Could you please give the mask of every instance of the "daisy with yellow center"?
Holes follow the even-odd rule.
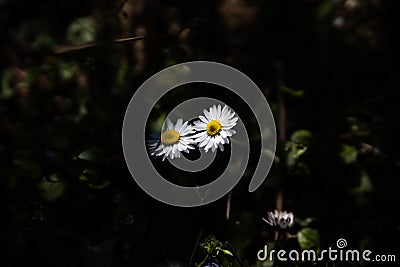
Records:
[[[188,125],[188,122],[183,123],[183,119],[178,119],[175,125],[167,118],[166,128],[158,137],[154,137],[148,143],[148,147],[151,155],[159,156],[163,156],[163,160],[168,157],[171,159],[180,158],[182,152],[189,152],[189,149],[195,149],[190,145],[194,143],[192,138],[190,135],[194,133],[192,126]]]
[[[199,147],[203,147],[206,152],[211,148],[212,152],[215,152],[218,147],[222,152],[224,148],[223,144],[229,144],[229,138],[236,133],[232,128],[235,126],[238,119],[238,117],[234,117],[235,113],[229,109],[226,105],[221,109],[221,105],[214,105],[208,110],[203,110],[205,116],[199,116],[199,120],[195,121],[193,127],[198,133],[192,136],[195,140]]]

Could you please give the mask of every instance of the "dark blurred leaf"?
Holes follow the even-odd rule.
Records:
[[[97,172],[89,169],[86,169],[80,174],[79,179],[80,181],[87,184],[90,188],[97,189],[101,189],[105,188],[111,184],[111,181],[107,179],[102,179],[102,178],[98,176]]]
[[[77,19],[73,22],[71,24],[67,30],[67,40],[72,44],[76,44],[76,45],[94,42],[96,37],[96,24],[93,18],[87,17],[85,18],[81,18]]]
[[[43,180],[40,184],[39,182],[39,188],[41,192],[41,196],[46,200],[50,202],[57,200],[57,199],[63,195],[66,187],[66,183],[59,181],[55,181],[57,182]],[[53,177],[53,179],[58,179],[55,177]]]
[[[302,90],[297,90],[297,91],[285,86],[282,86],[282,92],[287,95],[293,97],[297,97],[295,98],[302,97],[304,95],[304,91]]]
[[[77,158],[82,160],[95,161],[101,160],[102,158],[103,151],[100,148],[94,147],[93,148],[87,149],[83,151],[79,154],[78,154]]]
[[[320,244],[319,235],[317,230],[316,229],[308,228],[303,228],[297,233],[297,237],[299,244],[302,249],[306,249],[306,250],[314,248],[319,248]]]
[[[79,68],[76,62],[71,62],[59,61],[58,67],[59,73],[60,79],[61,77],[62,82],[66,82],[72,80],[77,73],[77,72]]]
[[[349,164],[355,162],[357,159],[358,152],[356,148],[354,146],[348,145],[343,145],[342,148],[342,150],[340,154],[341,157],[346,164]]]
[[[285,148],[287,152],[287,164],[289,167],[293,167],[294,165],[298,163],[299,158],[304,154],[306,153],[307,149],[307,147],[293,142],[288,141],[285,146]]]
[[[16,93],[16,89],[11,87],[13,86],[11,85],[12,81],[12,75],[13,77],[12,69],[8,68],[9,69],[5,69],[2,74],[1,86],[1,90],[0,97],[3,98],[8,98],[12,96]]]
[[[317,17],[320,19],[325,19],[329,17],[332,13],[336,3],[336,1],[329,0],[325,0],[324,2],[323,0],[319,7],[317,11]]]
[[[310,131],[306,130],[297,130],[291,135],[290,140],[293,142],[304,145],[308,145],[310,142],[312,137],[312,133]]]

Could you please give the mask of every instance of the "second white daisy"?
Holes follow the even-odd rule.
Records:
[[[151,155],[159,156],[163,156],[163,161],[167,156],[171,159],[180,158],[182,152],[189,152],[189,149],[195,149],[190,145],[194,143],[193,139],[190,135],[194,133],[192,126],[188,125],[188,122],[183,123],[183,119],[178,119],[175,126],[168,118],[166,122],[166,127],[164,131],[156,138],[153,137],[148,143],[149,150]]]
[[[235,113],[229,109],[226,105],[221,109],[221,105],[214,105],[208,110],[210,111],[205,110],[203,111],[205,116],[199,116],[199,120],[195,121],[194,124],[193,129],[199,132],[193,136],[194,140],[198,145],[199,147],[203,147],[206,152],[211,148],[212,152],[215,152],[218,146],[222,152],[224,148],[223,145],[225,144],[229,144],[229,138],[236,133],[232,128],[235,126],[238,119],[238,117],[234,117]]]

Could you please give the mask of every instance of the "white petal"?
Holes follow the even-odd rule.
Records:
[[[163,161],[165,158],[166,157],[168,157],[171,150],[170,151],[170,147],[165,147],[162,152],[163,153],[158,154],[160,155],[164,155]]]
[[[229,124],[236,124],[238,120],[238,117],[233,117],[235,118],[230,119]]]
[[[223,137],[219,135],[218,136],[218,144],[224,144],[225,142]]]
[[[221,120],[221,124],[225,127],[231,125],[236,125],[236,123],[238,119],[238,117],[233,117],[235,118]]]
[[[204,139],[201,143],[200,142],[198,146],[201,147],[202,147],[208,144],[210,140],[211,137],[209,136],[207,136],[206,139]]]
[[[180,142],[184,143],[185,144],[192,144],[194,143],[194,139],[193,138],[188,136],[189,137],[182,137],[180,138]]]
[[[207,151],[209,149],[214,145],[214,138],[210,138],[209,142],[208,143],[205,147],[204,149]]]
[[[204,130],[206,129],[207,124],[203,122],[195,122],[193,128],[200,128]]]
[[[226,138],[227,136],[226,131],[225,130],[221,130],[220,133],[220,134],[222,138]]]
[[[226,116],[228,113],[226,112],[229,112],[228,107],[225,105],[222,110],[221,112],[221,116],[220,119],[223,120]]]
[[[221,136],[217,135],[214,135],[216,136],[213,136],[215,147],[219,142],[219,137]]]
[[[196,132],[205,132],[205,128],[203,127],[197,126],[193,126],[193,128],[195,131]]]
[[[194,132],[194,128],[193,130],[192,126],[188,125],[183,125],[180,131],[179,132],[181,136],[185,136],[186,135]]]
[[[198,122],[193,125],[195,126],[192,126],[192,128],[198,131],[202,131],[206,130],[206,126],[208,125],[202,122]]]
[[[236,127],[236,124],[231,124],[233,125],[225,125],[222,127],[226,130],[232,129],[235,125]]]
[[[210,109],[212,109],[211,115],[212,115],[213,120],[217,119],[217,108],[214,104]]]
[[[229,130],[223,130],[226,132],[227,136],[231,136],[235,134],[237,132],[231,129],[227,129]]]
[[[215,145],[214,147],[213,145],[212,148],[211,148],[213,153],[215,153],[216,149]]]
[[[183,119],[181,118],[180,117],[177,121],[176,126],[175,124],[174,130],[178,131],[178,132],[180,131],[182,127]]]
[[[231,112],[227,117],[227,119],[230,119],[234,117],[235,116],[235,112]]]
[[[199,132],[193,135],[192,138],[195,138],[193,139],[203,136],[207,136],[207,133],[204,131],[200,131],[202,132]]]
[[[225,144],[229,144],[230,142],[228,137],[226,138],[224,138]]]
[[[195,149],[195,147],[188,145],[187,146],[187,150],[186,148],[185,152],[189,152],[188,148],[189,149]]]
[[[222,118],[224,118],[224,119],[228,117],[229,116],[231,112],[229,108],[226,106],[224,106],[222,113]]]
[[[227,119],[227,124],[232,124],[237,122],[238,118],[239,117],[234,117],[232,118],[228,120]]]
[[[166,129],[164,130],[168,130],[173,129],[173,124],[170,119],[167,119]]]
[[[207,120],[204,116],[200,115],[199,118],[201,121],[207,124],[209,121],[210,120]]]
[[[210,107],[210,112],[205,109],[204,108],[203,112],[209,122],[210,121],[212,120],[211,112],[211,109]]]
[[[223,129],[220,131],[220,135],[224,138],[231,136],[229,132],[230,130]]]
[[[224,148],[223,144],[219,144],[219,147],[221,151],[224,151]]]
[[[272,226],[273,226],[273,223],[271,221],[264,218],[262,218],[266,223]]]
[[[216,138],[214,138],[213,148],[215,148],[216,149],[219,143],[218,141],[219,141],[217,137],[218,137],[220,136],[216,136]]]
[[[187,146],[179,142],[178,145],[178,149],[179,151],[183,151],[187,149],[186,148]]]
[[[221,114],[221,105],[218,105],[217,110],[216,119],[220,120]]]
[[[205,134],[201,136],[194,140],[195,143],[199,143],[204,141],[207,137],[209,135]]]
[[[176,154],[178,150],[177,145],[178,144],[174,144],[172,147],[171,152],[171,157],[172,159],[176,158]]]

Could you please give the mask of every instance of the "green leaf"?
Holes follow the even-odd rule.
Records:
[[[101,183],[97,184],[88,183],[89,187],[90,187],[94,189],[102,189],[106,187],[111,184],[111,181],[107,180],[103,180]]]
[[[97,176],[95,171],[89,169],[85,169],[79,176],[79,180],[82,182],[86,183],[90,188],[97,189],[102,189],[106,187],[111,184],[111,181],[109,180],[100,180],[99,182],[99,177]]]
[[[11,85],[12,75],[12,71],[9,67],[8,69],[5,69],[2,75],[1,88],[0,98],[8,98],[14,95],[16,91]]]
[[[79,159],[91,161],[96,161],[101,159],[102,155],[102,151],[97,147],[93,147],[82,151],[77,157]]]
[[[293,142],[288,141],[285,146],[285,150],[287,151],[287,165],[290,167],[292,167],[298,163],[298,159],[304,154],[306,153],[307,149],[307,147]]]
[[[310,142],[312,137],[312,133],[310,131],[302,129],[302,130],[295,131],[291,136],[290,139],[293,142],[305,145],[308,145]]]
[[[36,35],[34,40],[31,44],[32,49],[35,50],[39,50],[43,48],[50,48],[54,46],[55,44],[54,40],[46,33],[42,32],[41,32]]]
[[[296,97],[296,98],[301,97],[304,95],[304,90],[294,90],[291,88],[284,86],[281,87],[283,93],[289,96]]]
[[[308,217],[302,220],[297,218],[296,221],[297,223],[303,227],[306,227],[310,225],[314,220],[314,218]]]
[[[43,181],[39,183],[39,189],[42,197],[46,200],[50,202],[55,200],[62,196],[65,190],[66,184],[63,182],[58,181],[56,182],[43,180]]]
[[[67,31],[67,37],[68,41],[72,44],[80,44],[89,43],[95,41],[96,35],[96,25],[94,19],[90,18],[91,17],[87,17],[85,18],[81,18],[74,21],[69,27]]]
[[[297,237],[299,244],[302,249],[306,249],[317,248],[320,246],[320,243],[318,231],[316,229],[308,228],[304,228],[298,232]]]
[[[217,248],[219,249],[216,250],[221,251],[225,254],[228,255],[233,256],[233,253],[228,250],[224,249]]]
[[[94,158],[93,152],[89,150],[84,150],[84,151],[80,153],[77,157],[80,159],[85,160],[93,160]]]
[[[69,81],[74,78],[78,70],[78,65],[74,62],[64,62],[60,61],[58,65],[58,68],[60,77],[63,82]]]
[[[207,250],[208,253],[210,253],[215,250],[222,247],[222,243],[219,241],[213,236],[209,236],[205,242],[201,244],[202,247]]]
[[[365,170],[361,170],[361,175],[360,173],[359,181],[358,185],[354,187],[349,189],[349,193],[350,193],[356,196],[361,199],[365,194],[370,192],[373,190],[373,186],[370,178],[368,174]]]
[[[343,145],[342,148],[340,155],[343,160],[346,164],[349,164],[355,162],[357,158],[358,153],[357,149],[353,146],[347,145]]]

